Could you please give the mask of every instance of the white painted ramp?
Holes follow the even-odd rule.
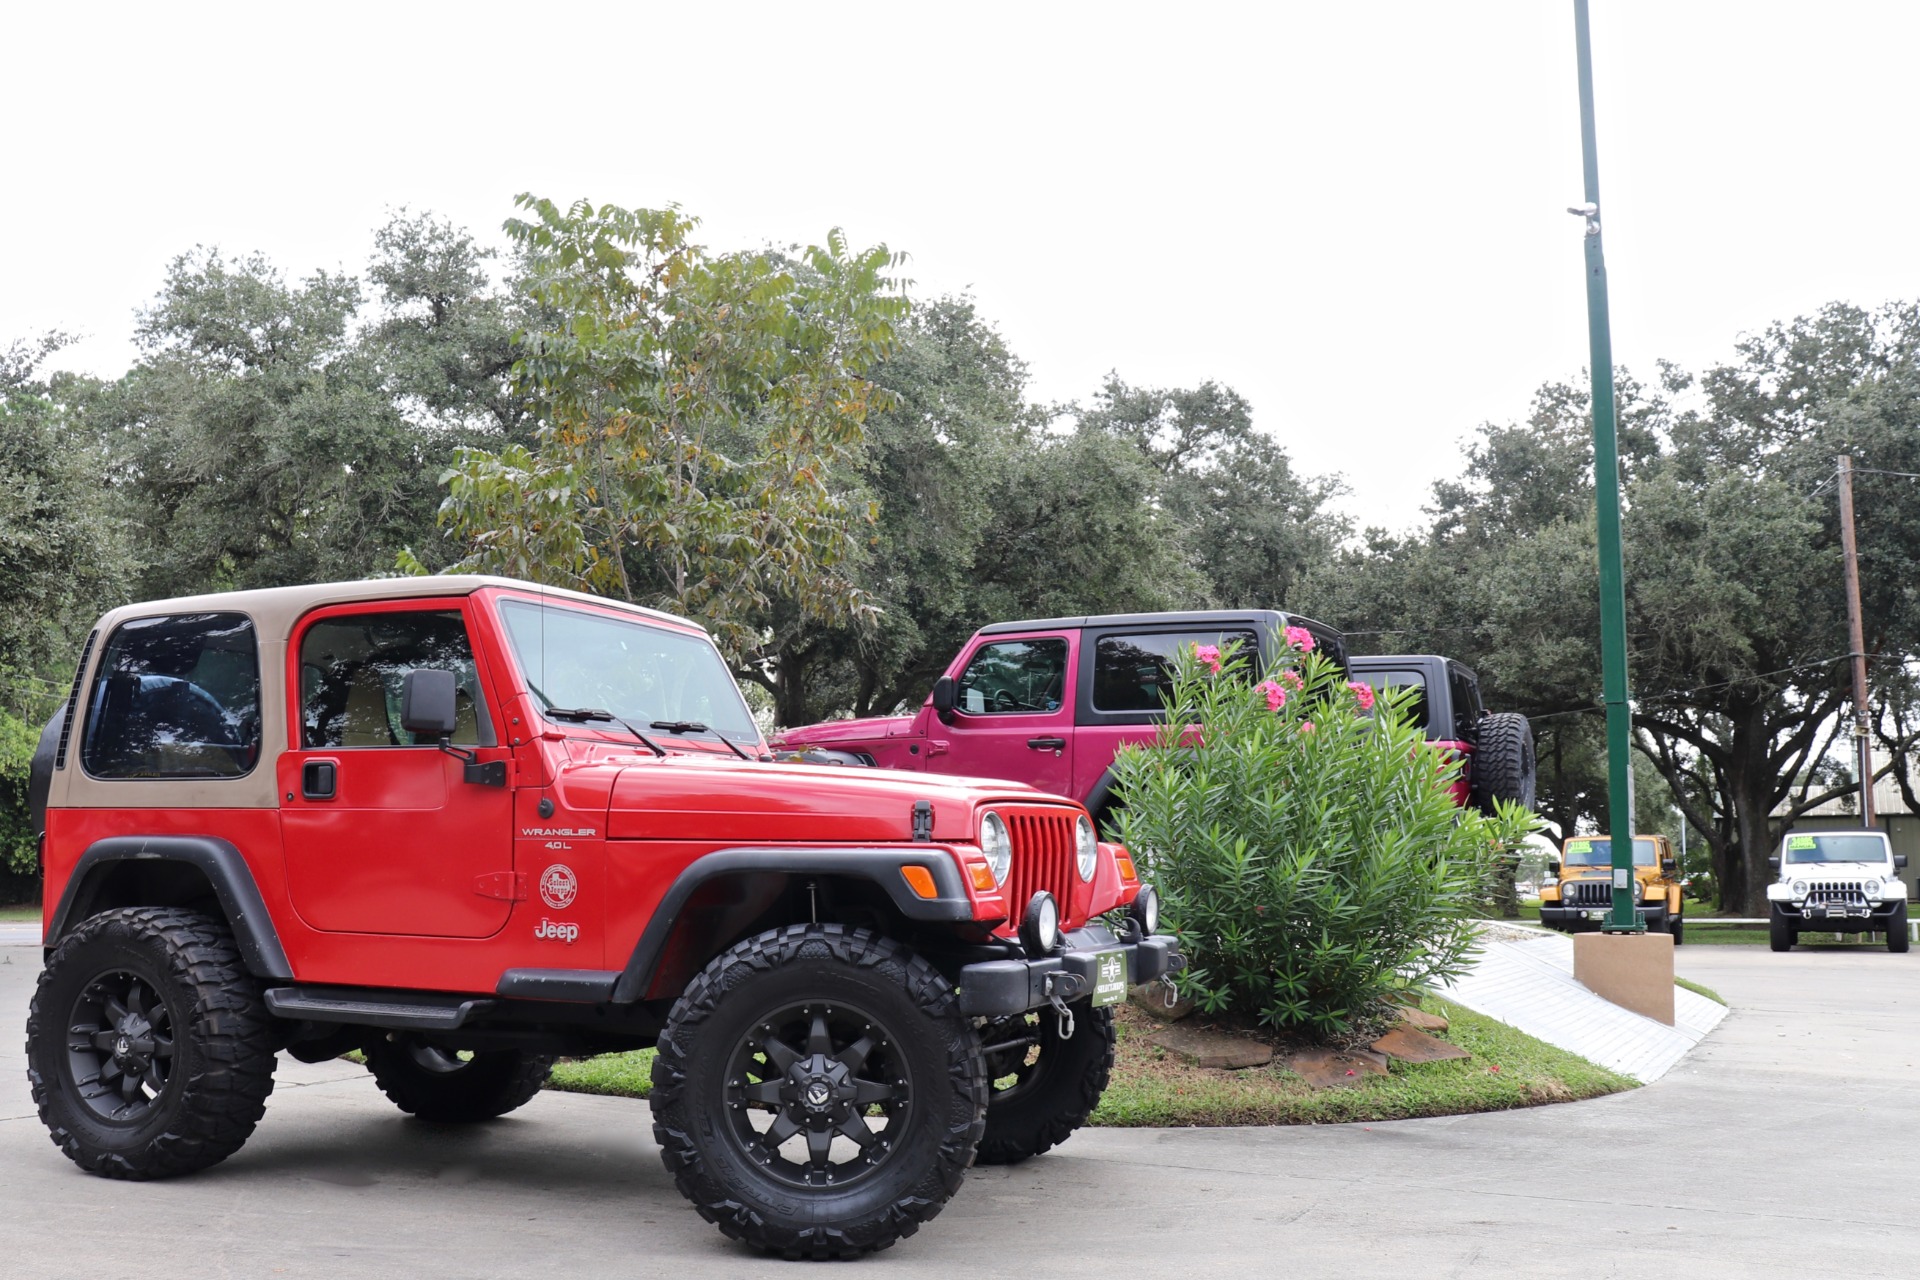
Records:
[[[1727,1013],[1726,1007],[1682,987],[1675,990],[1676,1026],[1670,1027],[1622,1008],[1598,996],[1573,978],[1573,941],[1566,935],[1544,933],[1519,942],[1485,938],[1470,970],[1452,984],[1435,987],[1436,994],[1608,1068],[1648,1083],[1661,1077],[1714,1028]]]

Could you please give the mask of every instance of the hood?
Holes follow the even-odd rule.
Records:
[[[878,739],[904,735],[910,728],[915,716],[889,716],[829,721],[782,731],[772,737],[771,744],[777,747],[795,747],[805,745],[823,745],[852,741]]]
[[[1885,860],[1861,863],[1841,863],[1789,864],[1783,867],[1779,882],[1785,884],[1798,880],[1815,881],[1831,879],[1848,880],[1895,878],[1896,872]]]
[[[607,826],[608,838],[768,844],[911,841],[914,804],[924,800],[932,804],[935,841],[972,842],[975,807],[988,802],[1071,804],[1020,783],[838,767],[683,757],[638,760],[622,766],[612,784]]]

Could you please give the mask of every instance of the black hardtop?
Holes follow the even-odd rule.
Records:
[[[1316,634],[1338,637],[1340,632],[1314,620],[1276,610],[1199,610],[1083,616],[1003,622],[981,628],[978,634],[984,635],[1026,631],[1170,625],[1187,626],[1206,626],[1254,623],[1264,627],[1295,625],[1305,627]]]

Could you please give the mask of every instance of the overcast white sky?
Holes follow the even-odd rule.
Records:
[[[88,335],[64,364],[112,376],[131,362],[132,311],[153,296],[169,258],[198,243],[264,252],[296,276],[320,266],[359,270],[390,207],[437,210],[494,241],[515,192],[689,209],[717,247],[818,239],[830,226],[908,252],[919,293],[969,289],[1031,367],[1038,398],[1087,398],[1110,368],[1136,384],[1231,384],[1306,470],[1347,472],[1359,521],[1405,527],[1477,423],[1521,416],[1536,384],[1582,370],[1587,352],[1579,222],[1562,211],[1581,199],[1571,1],[1209,5],[1022,4],[479,4],[13,5],[4,23],[1,341],[58,326]],[[1640,370],[1662,356],[1696,367],[1727,355],[1736,335],[1838,298],[1867,304],[1920,294],[1913,56],[1920,47],[1920,5],[1593,0],[1601,165],[1617,359]]]

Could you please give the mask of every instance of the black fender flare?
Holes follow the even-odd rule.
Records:
[[[664,948],[688,901],[699,888],[717,878],[748,873],[775,873],[790,876],[832,876],[870,881],[883,890],[900,913],[911,921],[961,923],[974,921],[973,905],[963,884],[956,859],[943,848],[922,845],[906,847],[806,848],[744,847],[721,850],[701,856],[682,871],[664,895],[613,988],[612,1001],[627,1004],[642,999],[651,984]],[[933,899],[922,899],[910,889],[900,871],[905,864],[923,866],[931,873],[937,892]]]
[[[206,879],[232,932],[248,970],[257,977],[292,981],[294,976],[272,919],[244,856],[228,841],[215,837],[186,835],[112,836],[92,843],[78,859],[50,921],[43,944],[50,949],[92,912],[95,899],[117,864],[142,861],[173,862],[192,867]]]
[[[1097,823],[1103,810],[1113,798],[1112,794],[1117,780],[1113,770],[1109,767],[1101,776],[1088,794],[1084,802],[1085,807]]]

